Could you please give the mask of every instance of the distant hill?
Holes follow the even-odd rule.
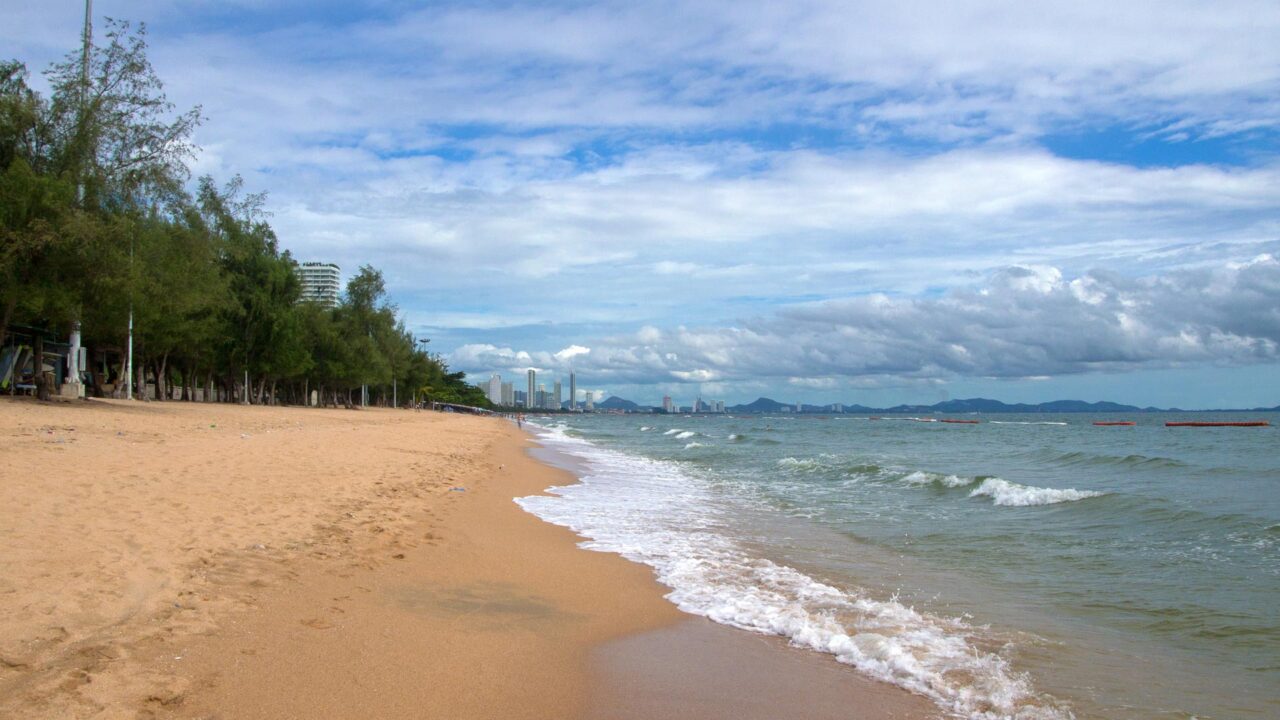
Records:
[[[844,404],[844,413],[880,413],[887,414],[904,413],[919,414],[942,413],[956,414],[985,413],[1132,413],[1161,411],[1157,408],[1145,408],[1109,402],[1087,402],[1075,400],[1061,400],[1035,404],[1009,404],[996,400],[981,398],[947,400],[931,405],[900,405],[888,408],[875,408],[854,404]],[[762,397],[749,404],[730,407],[729,411],[737,413],[760,413],[779,412],[789,405]],[[806,413],[830,413],[829,406],[804,405],[802,411]]]
[[[630,411],[632,412],[642,410],[641,406],[631,401],[615,396],[611,396],[600,403],[596,404],[596,408],[604,409]]]
[[[738,405],[727,408],[727,411],[741,413],[754,413],[781,412],[782,408],[791,406],[768,398],[761,397],[751,403],[744,405]]]

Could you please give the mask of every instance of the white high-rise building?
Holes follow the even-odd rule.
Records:
[[[501,401],[500,405],[504,407],[515,407],[515,399],[514,382],[504,382],[501,387]]]
[[[536,373],[534,369],[530,368],[527,372],[527,391],[525,403],[526,407],[531,409],[535,407],[536,398],[535,391]]]
[[[489,380],[487,394],[489,401],[495,405],[502,405],[502,382],[499,374],[494,373]]]
[[[560,380],[555,380],[553,387],[554,388],[551,408],[558,410],[562,408],[562,384]]]
[[[338,302],[341,281],[339,265],[333,263],[315,262],[303,262],[298,269],[298,274],[302,290],[300,300],[304,302],[315,302],[328,307],[335,307]]]
[[[662,405],[664,412],[669,413],[667,414],[675,413],[676,409],[673,401],[670,396],[664,396],[663,398]]]

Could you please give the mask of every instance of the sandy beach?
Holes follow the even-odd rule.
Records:
[[[685,616],[668,603],[647,568],[613,555],[580,550],[575,535],[523,512],[511,499],[573,482],[573,475],[529,458],[530,438],[500,419],[410,411],[293,409],[176,403],[104,402],[51,404],[0,399],[0,518],[0,717],[85,718],[378,718],[753,717],[925,717],[933,707],[901,691],[873,683],[821,656]]]

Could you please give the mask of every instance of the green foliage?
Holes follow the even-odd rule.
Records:
[[[80,320],[86,345],[121,354],[132,318],[136,366],[148,368],[162,390],[176,378],[188,388],[201,383],[223,388],[223,398],[302,402],[313,389],[329,402],[345,403],[363,385],[376,403],[430,399],[487,407],[483,394],[418,344],[386,297],[385,279],[377,269],[365,265],[351,278],[341,303],[335,309],[302,302],[297,265],[268,222],[264,194],[247,194],[238,175],[221,187],[209,176],[198,179],[194,196],[185,190],[193,148],[189,137],[200,120],[198,108],[176,115],[146,56],[145,29],[110,20],[105,45],[91,49],[87,66],[78,51],[46,72],[53,92],[47,100],[29,87],[26,65],[16,61],[0,62],[0,340],[12,322],[63,330]],[[122,366],[108,373],[116,381]],[[241,386],[246,373],[253,387]]]

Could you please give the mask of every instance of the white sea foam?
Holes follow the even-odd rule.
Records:
[[[585,470],[580,484],[550,489],[551,494],[521,498],[516,501],[529,512],[581,534],[586,548],[615,553],[653,567],[660,582],[671,589],[667,597],[684,611],[747,630],[787,637],[793,645],[831,654],[868,675],[927,696],[948,712],[979,720],[1071,718],[1071,712],[1044,704],[1025,676],[1012,670],[1000,655],[981,650],[967,639],[975,630],[960,620],[932,616],[892,600],[876,600],[857,589],[826,585],[797,570],[750,554],[734,539],[731,507],[698,476],[684,472],[679,464],[632,456],[567,436],[562,428],[550,428],[541,435],[544,444],[582,459]]]
[[[1022,485],[997,478],[988,478],[970,493],[970,497],[987,496],[991,497],[995,506],[1033,506],[1072,502],[1094,497],[1098,497],[1107,494],[1102,492],[1085,490],[1044,488]]]
[[[683,432],[683,430],[678,428],[671,428],[662,434],[668,436]]]
[[[684,447],[685,450],[701,447],[705,447],[704,443],[694,442],[689,442]]]
[[[652,430],[653,428],[649,426],[642,426],[638,429],[642,432],[646,432]]]
[[[691,431],[684,431],[676,434],[674,439],[685,439],[696,436],[698,433]]]
[[[975,478],[966,478],[955,475],[945,475],[938,473],[932,473],[920,471],[915,471],[902,478],[903,482],[916,485],[925,485],[938,484],[948,488],[955,488],[967,486],[975,482]]]
[[[813,471],[821,469],[825,466],[821,460],[813,458],[805,458],[785,457],[775,462],[779,467],[799,471]]]

